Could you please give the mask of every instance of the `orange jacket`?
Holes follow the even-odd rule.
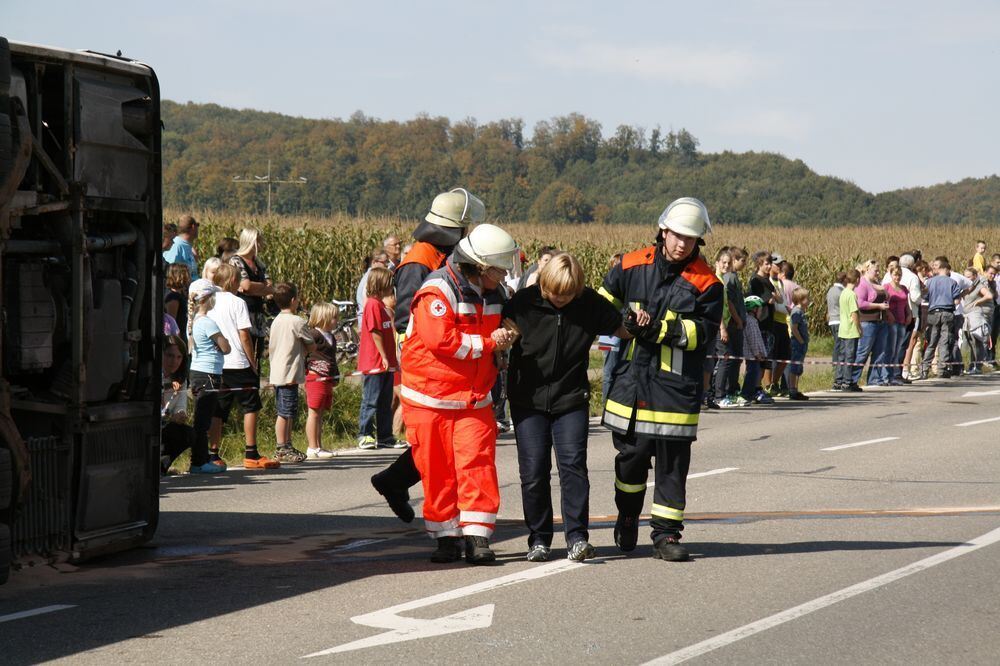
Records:
[[[430,274],[413,298],[406,341],[402,349],[402,402],[414,405],[448,410],[479,409],[493,404],[490,393],[498,373],[494,358],[495,345],[490,334],[500,326],[503,296],[498,289],[479,295],[450,261],[444,267]]]

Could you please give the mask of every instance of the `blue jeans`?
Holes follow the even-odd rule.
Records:
[[[746,368],[741,395],[746,399],[752,401],[760,387],[761,373],[761,362],[754,360],[746,360]]]
[[[520,474],[523,509],[526,525],[530,531],[529,548],[538,544],[551,547],[553,535],[553,512],[551,498],[551,473],[552,451],[554,447],[561,493],[561,509],[568,547],[577,541],[589,540],[589,495],[590,487],[587,468],[588,410],[587,406],[561,414],[552,414],[518,406],[511,405]]]
[[[860,380],[864,364],[871,355],[871,364],[885,363],[887,356],[886,348],[888,335],[887,323],[880,321],[871,321],[869,322],[861,322],[861,337],[858,346],[855,361],[859,365],[853,368],[852,377],[852,383],[858,384]],[[867,378],[868,384],[888,384],[888,373],[885,367],[869,367]]]
[[[632,340],[624,340],[618,339],[618,348],[607,351],[604,358],[602,388],[602,395],[603,401],[607,400],[612,382],[614,370],[625,356],[628,345],[632,344]]]
[[[853,363],[857,355],[857,351],[859,338],[839,338],[841,345],[841,354],[838,360],[839,365],[835,368],[835,377],[834,384],[845,387],[854,382],[854,372],[855,368],[847,363]]]
[[[889,329],[888,358],[887,362],[900,365],[889,368],[889,373],[890,381],[894,379],[898,381],[902,379],[902,362],[908,342],[909,337],[907,334],[905,325],[900,323],[888,324]]]
[[[835,364],[840,360],[841,352],[843,345],[842,339],[839,336],[839,324],[833,324],[829,326],[833,343],[832,356],[832,360]],[[836,366],[834,366],[834,373],[836,376]]]
[[[396,443],[392,429],[392,420],[393,372],[384,372],[376,374],[368,374],[363,377],[362,397],[359,418],[359,437],[377,435],[377,443],[390,446]]]

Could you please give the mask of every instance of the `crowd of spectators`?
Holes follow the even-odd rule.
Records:
[[[314,304],[307,320],[300,316],[296,285],[273,282],[263,258],[264,238],[256,229],[243,229],[238,238],[221,238],[213,255],[200,264],[194,246],[200,223],[187,214],[177,224],[164,226],[164,390],[163,395],[164,471],[183,450],[191,449],[191,473],[219,473],[227,467],[219,453],[223,425],[235,403],[243,414],[244,466],[262,469],[334,455],[322,445],[322,416],[331,406],[333,389],[340,380],[334,334],[340,311],[331,303]],[[929,378],[981,373],[986,366],[996,366],[995,345],[1000,325],[1000,253],[987,258],[985,243],[980,241],[960,272],[943,255],[926,262],[919,250],[880,260],[872,259],[838,273],[824,297],[831,343],[832,391],[859,392],[863,387],[902,385]],[[810,341],[808,314],[812,295],[795,281],[795,265],[774,251],[723,247],[714,256],[716,273],[724,286],[723,320],[711,333],[704,371],[704,405],[708,408],[731,408],[773,403],[776,398],[804,401],[810,399],[800,388]],[[359,339],[358,370],[363,382],[357,446],[364,449],[408,446],[401,430],[397,349],[392,326],[394,306],[393,272],[408,251],[394,235],[367,257],[356,293]],[[269,382],[276,394],[276,451],[272,460],[257,452],[261,361],[269,357]],[[545,245],[520,277],[505,284],[509,297],[536,284],[546,264],[564,253]],[[599,348],[605,352],[602,392],[607,395],[612,373],[627,352],[627,344],[613,334],[599,337]],[[507,415],[507,374],[501,371],[493,396],[498,431],[507,432],[513,427]],[[298,415],[301,388],[307,405],[305,452],[291,445],[292,425]],[[193,395],[193,421],[187,415],[187,391]],[[621,261],[621,253],[610,259],[609,269]]]

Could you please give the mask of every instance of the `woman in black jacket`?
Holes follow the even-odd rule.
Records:
[[[574,256],[564,253],[554,256],[540,272],[537,284],[518,291],[504,307],[504,325],[521,335],[511,351],[508,373],[508,394],[517,445],[525,521],[530,531],[528,561],[546,561],[549,556],[553,534],[553,515],[550,484],[551,450],[555,448],[561,491],[561,502],[569,560],[583,560],[594,556],[595,550],[589,542],[589,483],[586,459],[589,418],[590,385],[588,374],[590,349],[597,335],[614,335],[631,338],[622,327],[621,313],[595,291],[585,286],[582,268]]]

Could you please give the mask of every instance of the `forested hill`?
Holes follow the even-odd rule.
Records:
[[[898,190],[898,194],[917,208],[926,211],[928,218],[932,221],[951,224],[956,223],[966,223],[979,226],[1000,224],[1000,177],[994,175],[983,178],[968,178],[956,183],[947,183],[926,187]]]
[[[801,161],[769,153],[700,153],[697,139],[685,130],[666,132],[621,126],[606,137],[599,123],[574,113],[539,123],[529,132],[519,118],[488,123],[421,117],[405,122],[384,122],[357,114],[346,120],[314,120],[205,104],[163,102],[163,155],[165,204],[172,207],[260,212],[266,205],[266,187],[235,183],[233,177],[263,176],[271,159],[272,179],[309,179],[305,185],[274,185],[272,208],[276,213],[335,213],[422,216],[435,193],[461,184],[483,198],[493,219],[518,221],[634,223],[655,220],[665,204],[677,196],[696,196],[708,202],[716,224],[816,225],[910,223],[930,219],[924,207],[943,198],[911,192],[873,195],[846,181],[817,175]]]

